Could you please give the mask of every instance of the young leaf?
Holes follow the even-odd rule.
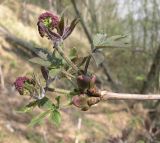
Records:
[[[51,62],[48,61],[40,58],[38,57],[33,57],[35,58],[31,58],[29,61],[36,64],[43,66],[48,67],[51,65]]]
[[[43,76],[43,77],[47,82],[48,78],[49,70],[45,67],[43,66],[41,66],[41,72]]]
[[[58,31],[61,36],[63,35],[64,27],[64,13],[61,17],[61,19],[58,26]]]
[[[52,69],[49,71],[49,75],[52,77],[55,77],[60,71],[61,73],[61,69]]]
[[[77,57],[77,50],[74,48],[73,47],[70,51],[69,56],[71,60]]]
[[[40,123],[50,112],[50,110],[48,110],[44,112],[33,118],[29,124],[29,126],[34,126],[36,124]]]
[[[123,47],[121,48],[129,47],[129,45],[126,39],[124,39],[128,36],[124,35],[118,35],[110,37],[107,37],[106,34],[97,34],[94,38],[93,42],[96,48],[118,48],[119,46],[119,48]]]
[[[39,108],[40,107],[46,108],[49,109],[47,108],[52,108],[53,104],[51,100],[48,99],[50,98],[45,97],[37,101],[38,103]]]
[[[70,26],[65,28],[64,33],[62,37],[64,39],[66,39],[73,31],[75,27],[79,21],[79,19],[78,18],[74,19],[71,23]]]
[[[104,58],[104,56],[102,52],[98,51],[95,52],[91,54],[97,66],[99,66],[102,62],[103,64]]]
[[[53,123],[58,126],[59,124],[60,126],[61,120],[61,116],[59,111],[55,110],[53,110],[50,114],[50,118]]]
[[[34,107],[38,104],[37,100],[35,101],[33,101],[28,104],[20,109],[20,110],[17,111],[20,113],[24,113],[32,111]]]
[[[60,98],[62,97],[58,96],[55,98],[57,102],[57,105],[56,105],[58,109],[60,105]]]

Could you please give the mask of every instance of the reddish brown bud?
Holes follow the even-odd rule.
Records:
[[[86,104],[87,103],[87,99],[85,98],[88,98],[84,95],[82,93],[79,97],[79,95],[74,96],[72,99],[72,101],[73,105],[74,105],[79,108],[80,108]]]
[[[89,105],[86,105],[82,107],[81,110],[84,111],[90,110],[88,109],[90,108]]]
[[[88,98],[87,102],[89,106],[91,106],[97,104],[99,101],[100,103],[100,97],[90,97],[92,98]]]
[[[20,93],[18,94],[23,95],[24,94],[24,90],[25,82],[30,80],[29,79],[28,77],[18,77],[14,83],[16,90]]]
[[[79,88],[81,89],[85,89],[89,88],[91,78],[89,76],[83,75],[79,75],[77,78],[77,83]]]

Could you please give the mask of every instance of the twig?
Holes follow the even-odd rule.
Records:
[[[114,100],[112,99],[117,100],[160,100],[160,94],[137,94],[121,93],[109,92],[105,90],[103,91],[99,90],[101,91],[98,91],[99,94],[103,102],[104,101],[109,100]],[[69,94],[72,93],[68,90],[61,89],[57,88],[49,88],[49,90],[48,91],[60,93],[65,94]]]
[[[5,89],[4,78],[2,70],[2,66],[0,64],[0,78],[1,88],[4,89]]]
[[[82,17],[76,5],[75,0],[71,0],[72,3],[74,8],[77,15],[80,19],[80,21],[85,32],[89,42],[90,43],[92,48],[94,48],[93,41],[91,35],[88,30]]]
[[[78,136],[80,132],[82,122],[82,118],[78,118],[77,130],[78,128],[77,134],[75,139],[75,143],[79,143],[79,137]]]
[[[54,92],[62,94],[69,94],[72,93],[68,90],[61,89],[57,88],[52,88],[48,87],[47,90],[47,91]]]
[[[57,51],[64,59],[74,70],[78,73],[79,70],[77,66],[65,55],[60,46],[55,45],[54,47]]]
[[[160,100],[160,95],[158,94],[147,94],[149,95],[141,94],[133,94],[121,93],[117,93],[105,91],[100,91],[100,96],[101,94],[102,100],[106,101],[105,100],[113,99],[118,100],[132,100],[130,99],[135,100]]]

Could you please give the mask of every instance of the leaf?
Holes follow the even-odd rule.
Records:
[[[93,42],[96,48],[119,48],[117,47],[122,48],[129,47],[129,45],[126,39],[127,36],[125,35],[118,35],[110,37],[107,37],[106,34],[97,34],[94,38]]]
[[[59,33],[62,37],[63,34],[64,28],[64,13],[61,17],[61,19],[58,26]]]
[[[58,75],[61,71],[61,69],[52,69],[49,71],[49,75],[52,77],[54,77]]]
[[[55,98],[57,102],[57,105],[56,105],[58,109],[60,105],[60,98],[62,97],[58,96]]]
[[[49,109],[47,108],[52,108],[53,104],[51,100],[49,98],[45,97],[37,101],[38,103],[39,108],[40,107],[46,108]]]
[[[79,21],[79,18],[74,19],[71,23],[70,26],[65,28],[64,31],[63,37],[62,35],[63,40],[67,38],[72,32]]]
[[[59,126],[61,122],[61,116],[59,111],[55,110],[54,110],[50,113],[50,118],[51,120],[55,125]]]
[[[33,57],[35,58],[31,58],[29,61],[36,64],[43,66],[48,67],[51,65],[51,62],[48,61],[40,58],[38,57]]]
[[[140,76],[136,76],[136,80],[143,81],[145,80],[145,77],[142,75],[138,75]]]
[[[97,51],[93,53],[92,52],[92,57],[94,60],[97,66],[99,66],[102,62],[103,64],[104,58],[104,56],[102,52],[98,51]]]
[[[45,60],[49,59],[47,58],[48,54],[41,51],[39,51],[38,56],[43,59]]]
[[[31,102],[25,106],[23,107],[19,110],[17,111],[20,113],[26,113],[32,111],[33,109],[37,104],[37,100],[32,102]]]
[[[47,49],[41,48],[35,48],[35,51],[36,55],[45,60],[47,60],[50,55],[51,57],[51,55]]]
[[[69,56],[71,60],[77,57],[78,55],[76,48],[72,48],[70,51]]]
[[[101,34],[100,33],[96,34],[93,38],[93,43],[95,46],[100,45],[104,42],[107,37],[107,35],[105,34]]]
[[[48,110],[44,112],[33,118],[29,124],[29,126],[34,126],[36,124],[40,123],[50,112],[50,110]]]
[[[41,66],[41,72],[43,76],[43,77],[47,82],[48,78],[49,70],[45,67],[43,66]]]

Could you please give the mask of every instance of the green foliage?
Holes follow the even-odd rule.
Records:
[[[20,113],[22,113],[31,112],[34,108],[35,106],[36,108],[37,102],[38,101],[33,101],[31,102],[17,111]]]
[[[72,48],[70,51],[69,56],[71,60],[72,60],[78,57],[78,50],[77,52],[76,48]]]
[[[29,61],[36,64],[47,67],[51,66],[51,62],[40,58],[39,57],[35,57],[29,60]]]
[[[124,48],[129,46],[127,40],[125,38],[128,36],[124,35],[118,35],[109,37],[108,38],[106,34],[98,34],[94,36],[93,42],[96,48]]]
[[[52,122],[57,126],[59,126],[61,122],[61,116],[59,111],[54,109],[54,111],[53,109],[50,113],[50,118],[51,122]]]
[[[36,124],[40,124],[43,120],[50,112],[50,110],[48,110],[43,112],[37,116],[33,118],[29,124],[29,126],[34,126]]]

